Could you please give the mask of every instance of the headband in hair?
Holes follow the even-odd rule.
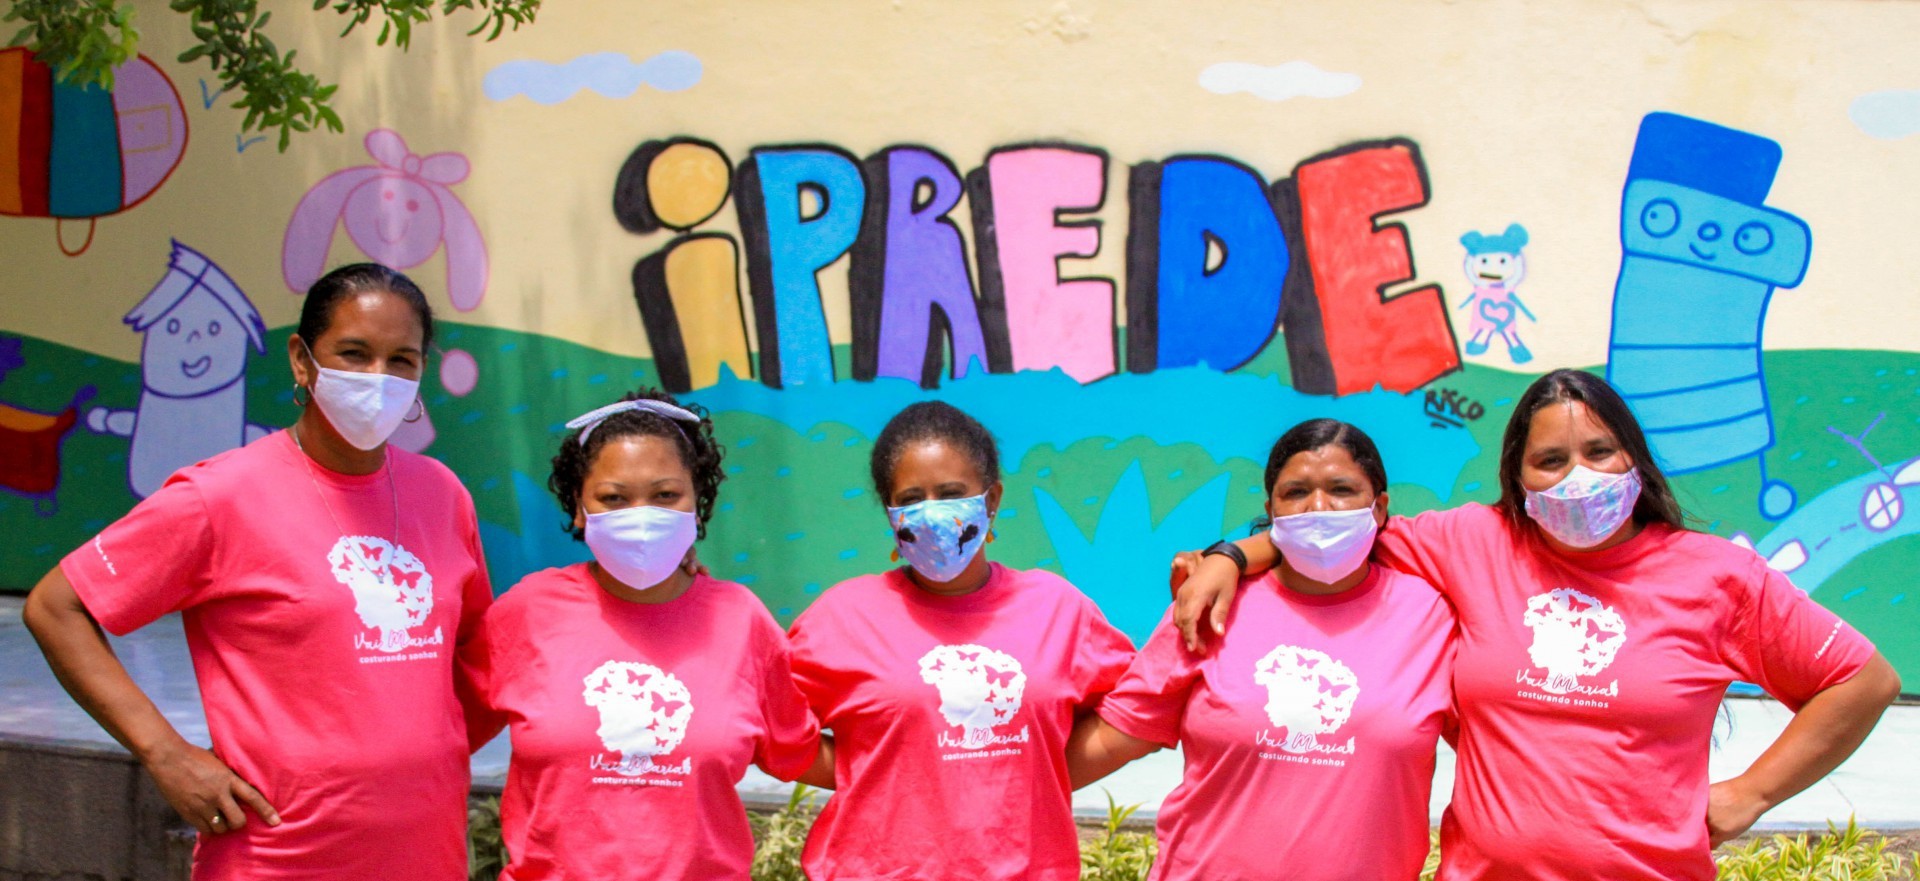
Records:
[[[621,412],[636,411],[651,412],[677,422],[699,423],[701,418],[688,410],[660,401],[648,399],[615,402],[596,409],[568,421],[564,426],[569,429],[581,429],[577,442],[583,447],[587,444],[590,434],[605,420]]]

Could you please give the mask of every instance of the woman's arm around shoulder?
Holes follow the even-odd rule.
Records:
[[[1095,713],[1089,713],[1078,720],[1070,734],[1066,747],[1066,760],[1071,789],[1078,790],[1106,777],[1121,767],[1160,748],[1158,744],[1128,734]]]

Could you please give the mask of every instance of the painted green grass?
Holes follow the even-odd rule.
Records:
[[[836,422],[799,432],[770,417],[726,412],[716,422],[730,474],[701,556],[718,575],[748,582],[784,622],[834,582],[890,566],[891,542],[866,470],[871,440]],[[578,550],[560,530],[561,515],[543,487],[562,421],[655,378],[651,364],[540,336],[443,322],[438,345],[471,352],[480,363],[480,385],[467,397],[453,397],[430,375],[423,387],[440,438],[429,451],[461,475],[491,536],[518,539],[532,561]],[[1263,462],[1241,457],[1217,462],[1197,444],[1158,445],[1141,438],[1087,438],[1003,453],[1006,488],[994,557],[1012,566],[1060,566],[1035,507],[1037,491],[1053,498],[1084,536],[1094,536],[1116,482],[1137,462],[1147,485],[1147,529],[1223,473],[1228,487],[1218,531],[1238,535],[1260,510]],[[1879,412],[1888,414],[1868,444],[1889,466],[1920,454],[1920,354],[1870,351],[1770,352],[1767,363],[1780,443],[1768,457],[1775,476],[1792,483],[1803,501],[1869,468],[1828,426],[1858,434]],[[0,587],[25,589],[78,543],[132,506],[125,479],[126,439],[94,435],[81,427],[65,441],[57,511],[42,517],[31,500],[0,492]],[[1920,559],[1920,539],[1897,540],[1857,559],[1820,589],[1820,598],[1877,641],[1904,670],[1920,669],[1920,590],[1904,593]],[[36,410],[57,411],[86,383],[99,389],[92,406],[132,407],[139,393],[138,366],[26,338],[24,367],[0,379],[0,401]],[[1393,508],[1402,513],[1497,497],[1493,467],[1508,412],[1533,375],[1470,366],[1429,386],[1454,391],[1483,406],[1483,417],[1465,425],[1483,451],[1462,473],[1448,498],[1409,483],[1392,485]],[[1748,461],[1674,479],[1683,502],[1709,532],[1763,536],[1771,527],[1757,509],[1758,470]],[[269,334],[268,355],[256,357],[247,380],[249,415],[256,422],[281,426],[294,418],[283,328]],[[1284,375],[1286,361],[1272,345],[1243,371]],[[262,488],[266,498],[301,490],[294,486]],[[517,572],[500,571],[501,590]],[[1177,408],[1154,418],[1178,418]]]

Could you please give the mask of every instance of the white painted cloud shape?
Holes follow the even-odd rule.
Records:
[[[583,89],[589,89],[603,96],[616,99],[630,97],[644,84],[661,91],[681,91],[700,82],[703,71],[701,61],[691,53],[676,50],[662,52],[637,63],[622,53],[611,52],[583,55],[561,64],[530,60],[510,61],[494,67],[483,79],[483,90],[489,99],[501,102],[522,94],[539,104],[550,105],[567,101]]]
[[[1221,62],[1210,66],[1201,72],[1198,82],[1202,87],[1217,94],[1231,94],[1244,91],[1268,101],[1282,101],[1297,97],[1332,98],[1350,94],[1360,88],[1362,81],[1360,75],[1325,71],[1308,61],[1298,60],[1270,67],[1245,62]]]
[[[1864,94],[1856,99],[1849,108],[1849,117],[1866,134],[1879,139],[1894,140],[1920,133],[1920,90],[1887,90]]]

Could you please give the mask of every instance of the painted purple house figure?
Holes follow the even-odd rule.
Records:
[[[122,320],[144,336],[142,351],[142,392],[135,410],[92,408],[85,418],[90,431],[132,438],[128,462],[129,487],[142,499],[154,493],[174,471],[264,436],[272,429],[246,422],[244,380],[249,348],[264,353],[264,323],[252,303],[224,271],[198,252],[174,240],[167,273]]]

